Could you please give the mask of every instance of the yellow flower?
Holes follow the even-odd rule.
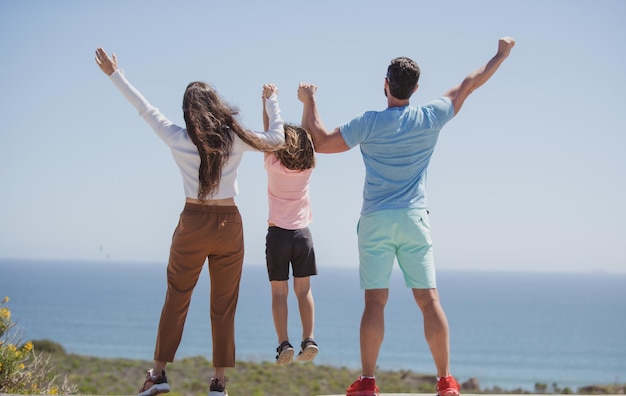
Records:
[[[22,363],[21,362],[18,366],[19,370],[23,370],[25,367],[26,366]]]
[[[24,344],[23,348],[25,352],[29,352],[33,349],[33,345],[30,341],[25,344]]]
[[[11,314],[10,310],[8,308],[4,307],[2,308],[0,308],[0,319],[9,320],[10,320]]]
[[[16,346],[13,344],[9,344],[7,348],[8,348],[9,351],[14,352],[17,350]]]
[[[48,394],[55,395],[59,394],[59,392],[58,388],[54,386],[55,387],[50,388]]]

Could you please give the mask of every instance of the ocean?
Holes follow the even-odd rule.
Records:
[[[523,389],[533,392],[536,382],[575,390],[583,385],[626,383],[626,274],[592,273],[545,273],[446,271],[438,271],[439,293],[450,324],[452,373],[461,382],[475,377],[482,388]],[[11,299],[7,304],[24,340],[49,339],[59,343],[70,353],[108,358],[152,359],[157,325],[165,293],[165,263],[139,263],[21,260],[0,258],[0,299],[6,295]],[[323,266],[311,282],[316,305],[316,339],[321,349],[315,363],[359,369],[359,326],[364,296],[358,285],[358,269]],[[434,375],[434,365],[423,335],[422,317],[398,270],[394,274],[386,311],[386,332],[378,363],[380,370],[406,370]],[[270,288],[264,265],[245,263],[236,318],[237,360],[274,361],[277,342],[272,321]],[[208,272],[206,266],[194,294],[177,358],[202,355],[211,360]],[[301,332],[295,296],[290,295],[289,331],[294,346],[298,344]]]

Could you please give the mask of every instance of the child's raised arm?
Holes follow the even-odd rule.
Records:
[[[265,84],[263,87],[262,97],[263,109],[263,123],[264,131],[267,131],[269,128],[269,118],[265,107],[266,99],[270,97],[271,95],[279,93],[278,92],[278,88],[273,84]]]

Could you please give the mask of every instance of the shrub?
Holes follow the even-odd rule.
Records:
[[[0,393],[27,394],[68,394],[75,391],[75,387],[68,384],[66,378],[60,386],[55,385],[56,378],[49,373],[53,367],[49,361],[49,357],[35,352],[33,342],[27,342],[19,346],[20,337],[15,324],[11,318],[11,311],[5,306],[9,299],[5,296],[0,305]]]
[[[41,340],[32,340],[33,348],[39,352],[45,352],[49,354],[58,354],[65,355],[66,352],[62,345],[58,343],[48,339]]]

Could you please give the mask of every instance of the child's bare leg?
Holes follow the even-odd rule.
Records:
[[[310,277],[303,277],[301,278],[294,278],[294,290],[297,298],[302,326],[302,340],[309,338],[314,338],[314,300],[310,285]]]
[[[287,299],[289,290],[288,281],[271,281],[272,301],[272,311],[276,333],[278,340],[278,344],[289,340],[288,333],[287,318],[288,320],[288,308]]]

